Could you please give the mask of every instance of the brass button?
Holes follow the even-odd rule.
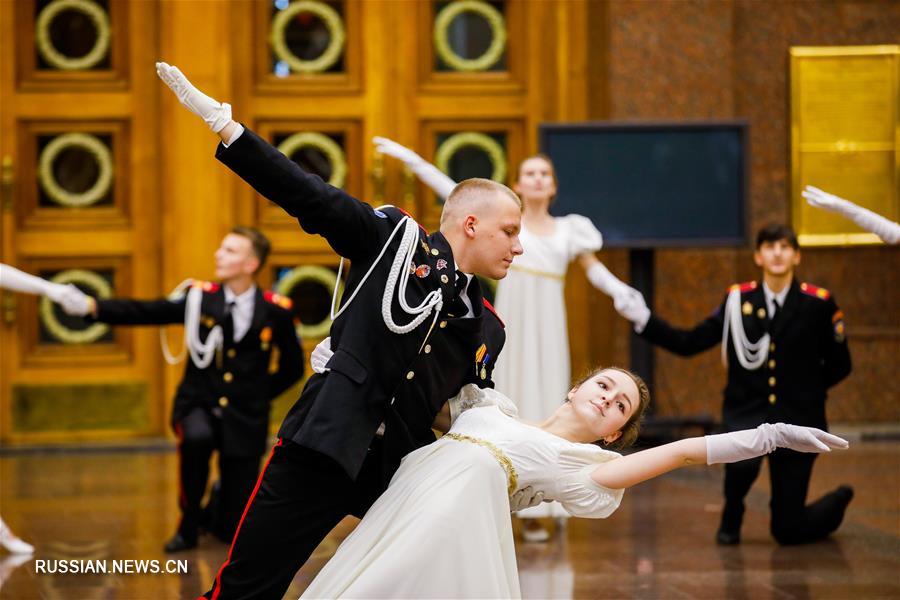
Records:
[[[768,368],[770,369],[774,369],[776,365],[776,361],[774,359],[770,359],[768,362]]]
[[[436,256],[440,253],[439,252],[437,249],[433,248],[431,250],[431,254],[435,256]]]
[[[409,380],[413,379],[415,375],[414,371],[410,371],[406,374],[406,378]]]
[[[774,387],[776,384],[776,378],[774,377],[769,377],[768,382],[770,387]]]
[[[774,394],[770,394],[768,398],[769,403],[774,405],[776,402],[776,395]]]
[[[432,348],[430,344],[427,344],[424,348],[424,352],[427,354],[431,353]]]
[[[219,398],[218,402],[219,406],[224,408],[228,406],[229,402],[228,398],[223,396]]]
[[[770,352],[774,352],[776,348],[775,344],[774,343],[770,343],[769,350]]]
[[[236,355],[236,350],[232,348],[233,349],[229,349],[226,354],[230,358],[234,358]]]
[[[442,328],[446,328],[447,324],[447,321],[442,321],[439,323],[439,327]]]
[[[440,280],[441,278],[441,282],[445,284],[449,282],[449,279],[447,275],[446,274],[442,274]]]
[[[233,378],[233,374],[231,372],[228,372],[224,373],[223,378],[226,383],[228,383],[232,382]]]

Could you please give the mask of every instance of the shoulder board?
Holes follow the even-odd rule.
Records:
[[[750,292],[756,289],[759,284],[755,281],[751,281],[747,282],[741,283],[736,283],[729,287],[729,293],[736,290],[740,291],[742,293]]]
[[[818,298],[823,300],[827,300],[830,296],[830,292],[826,289],[805,282],[800,284],[800,289],[804,294]]]
[[[200,289],[205,292],[214,293],[218,291],[220,287],[219,283],[200,280],[192,280],[191,287]]]
[[[292,301],[290,298],[271,291],[264,291],[264,299],[268,302],[276,305],[289,311],[292,307]]]
[[[505,328],[505,324],[498,314],[496,310],[486,298],[482,298],[484,307],[489,310],[497,319],[500,323],[503,328]]]
[[[418,223],[414,217],[410,213],[403,209],[399,207],[395,207],[398,211],[407,216],[414,221],[418,225],[421,230],[427,234],[427,230],[420,224]]]

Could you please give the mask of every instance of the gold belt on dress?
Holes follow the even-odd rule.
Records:
[[[564,275],[557,274],[530,268],[526,267],[518,266],[514,264],[509,267],[510,270],[514,270],[537,276],[564,281],[565,279]]]
[[[452,432],[450,432],[441,437],[448,438],[458,441],[462,441],[472,443],[483,447],[491,453],[506,473],[508,481],[508,495],[512,495],[516,490],[518,486],[518,481],[517,474],[511,460],[495,445],[485,440]]]

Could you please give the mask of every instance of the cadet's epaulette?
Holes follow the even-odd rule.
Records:
[[[264,299],[269,302],[287,310],[290,310],[292,307],[292,301],[290,298],[271,291],[265,291],[264,294]]]
[[[219,283],[200,280],[193,280],[191,283],[191,287],[200,289],[205,292],[214,293],[218,291],[220,287]]]
[[[419,226],[421,230],[427,234],[427,230],[420,224],[419,224],[411,214],[405,210],[401,208],[397,207],[394,207],[403,214],[407,216],[415,222]]]
[[[733,284],[729,289],[729,293],[733,291],[738,290],[742,293],[744,293],[755,290],[759,284],[755,281],[747,281],[749,282],[739,283]]]
[[[830,292],[826,289],[805,282],[800,284],[800,291],[808,295],[824,300],[827,300],[830,296]]]
[[[487,299],[483,298],[483,304],[497,319],[500,322],[501,326],[505,328],[505,324],[498,314],[496,310]]]

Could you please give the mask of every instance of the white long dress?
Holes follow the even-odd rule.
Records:
[[[539,237],[523,226],[519,237],[525,253],[516,258],[507,276],[498,283],[495,307],[506,324],[507,341],[497,361],[493,376],[498,390],[516,402],[522,420],[538,421],[550,414],[563,402],[572,382],[564,292],[564,279],[570,262],[582,253],[598,251],[602,245],[602,236],[589,219],[578,214],[555,218],[554,234]],[[545,503],[516,514],[526,518],[548,517],[567,517],[567,513],[557,503]]]
[[[611,490],[595,483],[589,475],[598,464],[621,456],[590,444],[573,443],[516,420],[512,401],[497,392],[468,385],[452,401],[460,415],[454,420],[449,434],[405,457],[385,493],[378,499],[303,594],[302,598],[516,598],[521,597],[509,509],[509,493],[528,485],[544,490],[549,498],[557,499],[574,515],[592,518],[605,518],[618,508],[624,490]]]

